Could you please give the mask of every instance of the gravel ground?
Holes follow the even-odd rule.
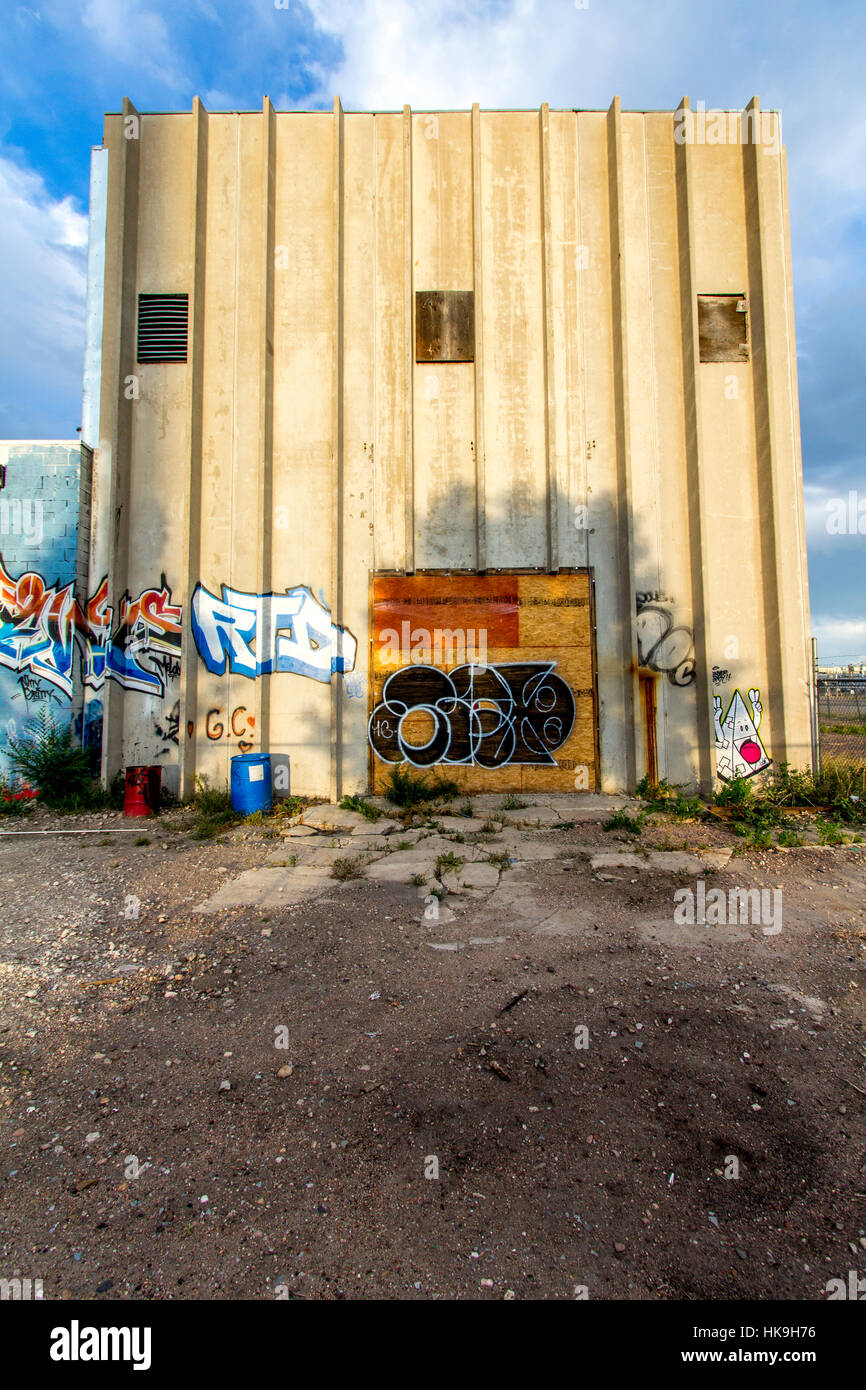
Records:
[[[494,891],[451,898],[454,920],[427,919],[418,887],[362,880],[330,881],[318,900],[283,909],[232,908],[206,916],[193,910],[233,876],[267,862],[275,840],[245,827],[212,841],[195,841],[171,815],[121,836],[122,816],[53,818],[40,809],[26,826],[99,833],[0,839],[0,1193],[0,1276],[42,1277],[45,1298],[501,1298],[688,1299],[824,1299],[827,1280],[866,1270],[866,1106],[864,857],[861,847],[738,854],[709,886],[782,888],[785,922],[776,936],[755,925],[677,926],[672,893],[695,879],[626,869],[593,873],[583,848],[628,848],[596,823],[531,835],[553,857],[511,867]],[[725,826],[655,825],[640,838],[647,846],[736,845]]]

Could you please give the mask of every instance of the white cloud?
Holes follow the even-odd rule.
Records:
[[[818,640],[819,661],[823,664],[841,664],[866,662],[866,619],[845,619],[828,616],[823,616],[812,619],[812,633]]]
[[[866,491],[840,482],[836,487],[823,484],[804,483],[804,502],[806,537],[810,555],[820,551],[837,552],[843,538],[863,536],[864,532],[860,531],[861,519],[866,508]],[[853,501],[850,495],[853,490],[854,496]]]
[[[432,0],[422,5],[405,0],[307,0],[307,5],[320,31],[341,40],[346,61],[328,77],[347,107],[365,109],[400,109],[406,101],[417,109],[469,108],[476,100],[487,106],[533,105],[547,99],[563,63],[563,45],[571,49],[572,80],[577,80],[579,27],[586,16],[562,0],[545,6],[545,13],[538,12],[533,0],[506,0],[486,5],[474,0]]]
[[[138,72],[159,78],[164,85],[179,91],[187,88],[188,80],[176,62],[176,44],[172,41],[167,24],[157,11],[149,8],[140,0],[86,0],[81,15],[82,24],[91,31],[107,57]]]
[[[606,108],[616,92],[622,94],[624,107],[671,108],[687,92],[694,103],[733,108],[757,92],[765,109],[781,108],[789,155],[797,289],[804,303],[858,278],[862,270],[860,246],[848,244],[848,229],[866,216],[866,161],[861,157],[866,130],[859,42],[855,31],[841,45],[839,31],[821,7],[798,6],[787,22],[757,8],[733,21],[730,9],[710,9],[664,0],[593,0],[582,10],[568,0],[340,0],[306,0],[318,31],[340,41],[345,60],[325,73],[315,103],[327,106],[338,91],[346,109],[400,109],[407,101],[416,109],[468,108],[475,101],[486,107],[534,107],[547,100],[553,106]]]
[[[40,176],[0,155],[0,298],[4,305],[3,333],[0,342],[0,435],[73,435],[79,419],[86,268],[87,219],[70,198],[51,199]],[[47,401],[53,417],[70,421],[63,428],[45,421]]]

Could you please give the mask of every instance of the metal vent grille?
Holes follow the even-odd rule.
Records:
[[[156,362],[187,362],[188,321],[188,294],[140,294],[138,298],[138,320],[137,359],[139,363]]]

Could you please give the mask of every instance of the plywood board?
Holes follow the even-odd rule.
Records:
[[[374,790],[381,791],[394,764],[453,779],[464,791],[595,791],[598,785],[594,648],[590,575],[585,572],[554,575],[381,575],[374,578],[371,668],[371,712],[368,730]]]

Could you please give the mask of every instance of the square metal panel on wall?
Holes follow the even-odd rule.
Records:
[[[714,362],[749,361],[747,314],[747,301],[743,295],[702,295],[698,296],[699,355],[701,363]]]
[[[591,578],[588,570],[567,574],[381,574],[374,576],[372,597],[371,710],[368,728],[373,790],[383,790],[394,767],[455,780],[463,792],[598,790],[599,780]]]
[[[473,362],[475,353],[474,312],[474,291],[416,291],[416,360],[420,362]]]

